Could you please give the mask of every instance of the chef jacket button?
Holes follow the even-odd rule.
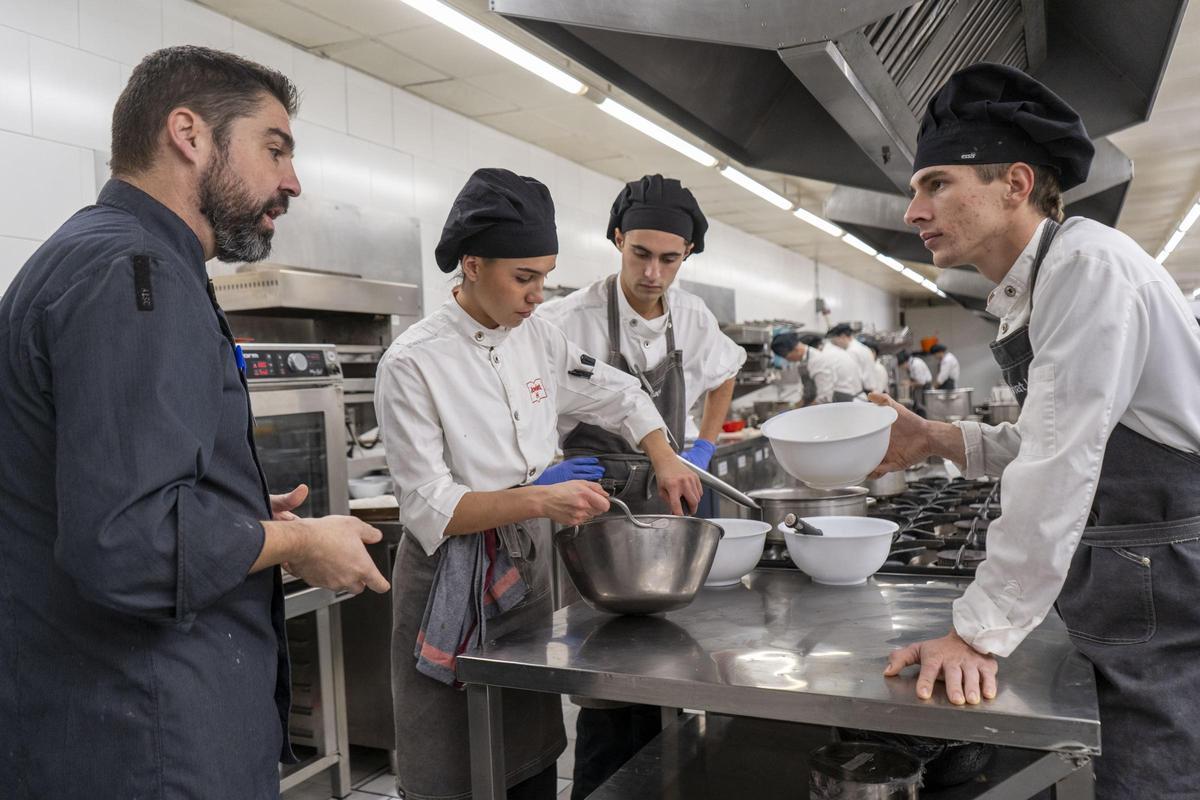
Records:
[[[636,327],[636,320],[631,319],[628,324],[632,327]]]
[[[498,355],[493,355],[492,359],[493,363],[497,365],[500,363],[500,359]]]
[[[643,340],[643,346],[645,347],[649,347],[650,343],[648,340]]]
[[[1008,285],[1010,286],[1005,287],[1004,292],[1006,296],[1011,297],[1015,296],[1016,290],[1014,286]]]
[[[475,341],[482,341],[484,336],[482,332],[478,331],[474,334]]]
[[[519,411],[517,411],[513,413],[514,420],[518,421],[520,420],[520,416]]]
[[[533,477],[534,476],[536,472],[536,468],[530,468],[528,471],[528,475],[529,477]]]
[[[1008,323],[1006,322],[1001,324],[1000,329],[1002,333],[1007,331],[1009,327]]]

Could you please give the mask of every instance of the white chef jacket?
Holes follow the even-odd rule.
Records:
[[[500,490],[528,483],[537,477],[555,457],[559,416],[618,432],[634,447],[650,432],[664,427],[661,417],[635,378],[598,362],[591,378],[567,375],[569,370],[581,368],[582,349],[568,341],[559,329],[535,315],[515,328],[487,329],[472,319],[453,297],[433,313],[401,334],[385,353],[377,371],[375,407],[400,510],[400,520],[430,556],[435,552],[459,501],[467,492]]]
[[[862,376],[857,362],[851,354],[831,342],[827,342],[821,350],[822,355],[831,363],[834,376],[834,383],[833,390],[852,395],[858,395],[864,390]]]
[[[852,336],[850,342],[845,351],[853,357],[858,367],[863,388],[867,391],[883,391],[884,387],[877,385],[877,374],[875,368],[875,359],[872,350]]]
[[[1091,508],[1109,435],[1119,422],[1153,440],[1187,452],[1200,452],[1200,331],[1178,286],[1165,270],[1124,234],[1091,220],[1075,217],[1066,221],[1050,247],[1036,280],[1030,336],[1035,356],[1030,365],[1027,399],[1016,424],[987,425],[958,421],[966,446],[966,476],[1002,475],[1002,515],[989,526],[986,558],[964,595],[954,603],[954,629],[977,650],[1007,656],[1046,616],[1060,591]],[[1030,318],[1028,283],[1041,230],[1040,226],[1005,278],[989,296],[988,311],[1000,318],[999,338],[1019,329]]]
[[[928,366],[923,359],[912,356],[907,363],[909,377],[913,383],[922,388],[931,388],[932,375]]]
[[[936,384],[941,385],[952,378],[956,383],[956,388],[962,388],[957,386],[960,376],[960,367],[959,362],[953,354],[947,351],[944,355],[941,361]]]
[[[889,388],[890,378],[887,368],[879,361],[875,361],[873,365],[874,375],[874,391],[883,392],[887,392]]]
[[[746,358],[746,351],[721,332],[717,320],[701,298],[672,284],[667,290],[666,297],[673,322],[676,347],[682,351],[686,409],[691,409],[703,394],[718,387],[737,374]],[[606,360],[609,349],[607,310],[609,295],[605,277],[567,296],[550,301],[540,307],[535,314],[558,325],[569,339],[599,360]],[[666,329],[667,315],[647,320],[632,308],[618,284],[617,288],[619,327],[621,332],[620,351],[631,367],[644,371],[655,368],[667,357]],[[564,419],[560,424],[560,432],[564,437],[575,426]]]

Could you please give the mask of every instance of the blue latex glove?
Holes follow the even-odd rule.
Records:
[[[716,448],[715,444],[707,440],[701,439],[697,439],[693,444],[693,446],[683,451],[680,456],[701,469],[707,469]]]
[[[605,473],[604,467],[600,465],[598,459],[594,457],[575,457],[563,461],[548,468],[534,481],[532,485],[549,485],[574,480],[598,481]]]

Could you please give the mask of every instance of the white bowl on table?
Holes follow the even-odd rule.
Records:
[[[777,528],[784,535],[789,555],[796,566],[818,583],[834,585],[855,585],[863,583],[883,565],[888,556],[894,533],[898,530],[898,525],[891,520],[854,516],[826,516],[822,517],[803,517],[804,521],[823,531],[823,536],[798,534],[781,521]]]
[[[724,534],[718,545],[712,566],[704,583],[705,586],[729,586],[737,584],[745,575],[752,571],[762,557],[767,534],[771,529],[771,524],[757,520],[724,518],[708,520],[723,528]]]
[[[892,426],[898,413],[890,407],[864,403],[835,403],[807,407],[786,412],[769,419],[760,430],[770,439],[772,448],[782,467],[792,476],[814,488],[831,489],[861,484],[872,470],[880,464],[887,450]]]

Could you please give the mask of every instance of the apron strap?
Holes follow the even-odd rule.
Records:
[[[1055,220],[1047,218],[1046,227],[1039,241],[1039,245],[1036,253],[1029,283],[1030,305],[1029,317],[1032,318],[1033,304],[1033,296],[1038,275],[1047,252],[1061,225]]]
[[[616,275],[610,275],[607,280],[608,297],[607,315],[609,346],[609,353],[607,361],[610,365],[619,366],[621,357],[620,348],[621,335],[618,304]]]

